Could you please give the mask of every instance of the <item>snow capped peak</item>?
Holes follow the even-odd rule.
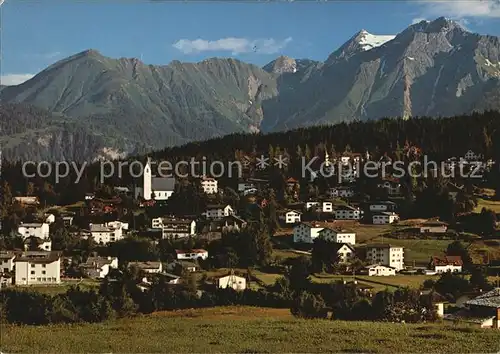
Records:
[[[374,35],[370,33],[365,30],[360,30],[358,37],[358,42],[363,50],[367,51],[376,47],[382,46],[384,44],[392,40],[397,36],[393,35]]]

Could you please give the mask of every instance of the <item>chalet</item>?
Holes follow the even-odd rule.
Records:
[[[221,219],[227,216],[234,215],[234,211],[232,207],[229,205],[208,205],[206,211],[206,212],[202,214],[208,219],[214,219],[216,220]]]
[[[400,195],[401,193],[401,185],[399,181],[393,180],[385,180],[377,185],[378,188],[384,189],[387,193],[387,195],[391,197]]]
[[[420,233],[446,233],[448,229],[448,225],[447,223],[436,220],[432,220],[424,223],[420,226]]]
[[[399,215],[393,212],[380,212],[382,213],[373,214],[372,217],[372,221],[374,225],[380,225],[391,224],[398,221],[399,219]]]
[[[123,230],[125,229],[122,227],[117,227],[117,225],[112,223],[107,223],[103,224],[90,224],[90,232],[92,237],[96,243],[102,244],[106,244],[117,241],[123,239],[124,235]]]
[[[14,269],[14,260],[16,256],[14,252],[6,251],[0,251],[0,273],[8,273],[13,271]]]
[[[60,261],[60,252],[32,251],[27,251],[16,257],[14,261],[15,267],[15,285],[48,284],[56,284],[60,283],[61,266]]]
[[[297,211],[291,210],[283,210],[278,213],[278,216],[279,220],[280,220],[286,224],[295,224],[301,222],[301,213]]]
[[[361,209],[346,205],[344,206],[339,206],[335,211],[335,219],[340,220],[359,220],[361,217]]]
[[[216,283],[218,288],[224,289],[227,288],[231,288],[238,291],[247,289],[246,288],[246,278],[234,275],[235,274],[231,274],[226,276],[218,278],[217,279]]]
[[[433,270],[437,273],[454,272],[461,273],[463,265],[463,259],[459,256],[432,256],[428,267]]]
[[[293,242],[298,243],[313,243],[315,238],[319,237],[319,232],[325,228],[325,225],[318,223],[301,222],[302,223],[294,227],[293,232]]]
[[[45,223],[21,223],[18,228],[18,233],[24,238],[26,238],[32,236],[42,239],[48,239],[49,237],[49,224]]]
[[[365,267],[364,269],[366,273],[370,276],[391,276],[396,275],[396,269],[391,267],[378,264],[373,264],[375,265],[370,265]]]
[[[149,261],[145,261],[147,262],[130,262],[128,263],[128,267],[135,267],[141,271],[145,273],[152,274],[160,273],[163,271],[163,267],[161,262]]]
[[[354,196],[355,194],[354,190],[350,187],[346,187],[340,186],[342,187],[333,187],[328,190],[328,194],[330,198],[338,198],[336,197],[345,198],[349,198]]]
[[[246,221],[234,215],[231,215],[224,217],[221,222],[223,232],[240,230],[244,229],[247,225]]]
[[[355,232],[343,229],[334,229],[326,227],[322,230],[318,232],[318,236],[323,238],[323,239],[331,241],[337,243],[344,243],[348,244],[353,245],[355,244],[356,234]]]
[[[40,203],[38,197],[28,196],[18,196],[20,197],[15,197],[13,198],[13,202],[16,202],[24,206],[36,206],[40,205]]]
[[[162,229],[162,238],[182,238],[191,236],[196,234],[196,222],[191,219],[180,219],[168,217],[161,217],[152,219],[152,229]]]
[[[381,201],[379,202],[374,202],[369,204],[369,208],[370,212],[394,212],[396,209],[396,203],[389,201]]]
[[[194,249],[190,250],[175,250],[176,254],[176,258],[179,260],[201,260],[199,259],[206,260],[208,257],[208,251],[207,251],[203,249]]]
[[[205,194],[214,194],[218,192],[218,182],[215,178],[203,176],[201,179],[201,186]]]
[[[52,242],[50,238],[43,239],[33,236],[28,236],[24,241],[24,248],[26,251],[31,250],[36,250],[51,251],[52,249]]]
[[[348,263],[354,258],[355,254],[355,250],[352,245],[345,243],[335,243],[336,251],[340,263]]]
[[[466,323],[481,328],[485,328],[500,329],[500,288],[496,288],[465,302],[465,307],[451,314],[446,314],[443,319],[449,321]]]
[[[88,257],[87,261],[80,265],[83,274],[87,277],[97,279],[102,279],[106,277],[109,273],[111,269],[118,269],[118,257]]]

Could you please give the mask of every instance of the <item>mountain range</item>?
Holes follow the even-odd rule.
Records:
[[[306,126],[392,117],[449,116],[491,109],[500,109],[500,41],[498,37],[470,33],[455,22],[443,17],[431,22],[425,21],[412,25],[397,35],[374,35],[364,30],[357,33],[323,62],[282,56],[261,68],[235,59],[211,58],[198,63],[182,63],[176,60],[165,66],[146,65],[137,59],[111,59],[94,50],[88,50],[59,61],[20,85],[0,87],[0,139],[5,157],[13,159],[47,159],[90,160],[98,158],[114,158],[237,132],[270,132]]]

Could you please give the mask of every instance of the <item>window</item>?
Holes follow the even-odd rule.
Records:
[[[31,274],[34,275],[35,273],[35,271],[31,271]]]
[[[46,268],[46,264],[44,264],[43,263],[42,268]]]
[[[31,268],[34,268],[35,266],[35,264],[31,264]]]
[[[42,270],[42,275],[45,275],[46,273],[45,269],[43,272]]]

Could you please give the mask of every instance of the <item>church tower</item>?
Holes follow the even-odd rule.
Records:
[[[149,157],[148,156],[147,161],[147,162],[144,168],[143,177],[143,196],[145,200],[149,200],[151,199],[152,189],[152,178],[151,165],[151,161]]]

